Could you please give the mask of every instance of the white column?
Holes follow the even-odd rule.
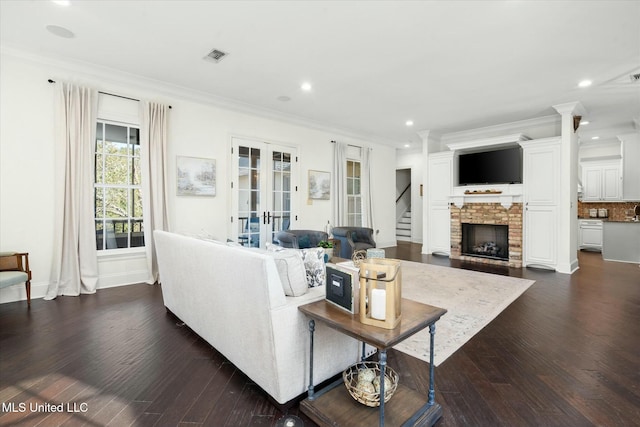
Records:
[[[579,102],[572,102],[552,106],[561,116],[561,147],[560,180],[558,184],[560,188],[560,198],[558,208],[558,221],[557,252],[558,256],[556,268],[558,272],[570,274],[579,268],[578,263],[577,252],[578,248],[577,239],[577,195],[578,173],[578,137],[574,129],[573,119],[574,115],[585,115],[585,110]]]
[[[422,183],[423,187],[422,204],[422,222],[423,226],[422,231],[423,236],[422,241],[423,244],[421,253],[426,254],[428,253],[429,243],[429,230],[428,223],[429,225],[428,196],[427,198],[430,184],[428,180],[429,172],[429,165],[428,158],[430,151],[429,145],[434,143],[433,138],[429,139],[430,130],[423,130],[418,132],[418,134],[422,140],[422,161],[423,165],[422,172]]]

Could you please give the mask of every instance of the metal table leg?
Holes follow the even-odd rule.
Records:
[[[385,407],[385,381],[387,358],[387,354],[386,350],[381,350],[379,354],[380,372],[380,391],[379,422],[379,427],[384,427]]]
[[[314,342],[315,322],[313,319],[309,321],[310,341],[310,356],[309,379],[308,394],[308,398],[311,402],[315,399],[314,394],[313,369]]]
[[[431,407],[435,402],[434,372],[434,354],[435,322],[429,326],[430,340],[430,356],[429,379],[429,389],[428,402]]]

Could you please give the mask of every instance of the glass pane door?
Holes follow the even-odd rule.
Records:
[[[238,152],[237,163],[238,168],[237,183],[237,222],[236,222],[238,242],[245,246],[254,247],[260,247],[260,226],[261,214],[264,210],[261,201],[261,193],[263,176],[261,168],[261,159],[262,149],[248,146],[239,146],[237,152]]]
[[[281,230],[290,228],[292,221],[292,202],[295,192],[292,183],[295,179],[295,149],[256,141],[243,140],[234,138],[233,142],[234,164],[234,175],[236,179],[232,193],[232,205],[235,209],[232,213],[233,235],[242,246],[257,247],[264,247],[267,242],[274,242],[276,234]]]
[[[272,197],[270,209],[271,215],[269,232],[270,242],[274,242],[277,232],[283,230],[289,229],[291,222],[291,176],[292,172],[291,153],[275,150],[271,152],[272,166],[272,182],[271,191]]]

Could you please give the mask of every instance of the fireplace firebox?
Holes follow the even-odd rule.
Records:
[[[508,225],[480,224],[462,223],[462,240],[461,255],[501,260],[509,260],[509,252]]]

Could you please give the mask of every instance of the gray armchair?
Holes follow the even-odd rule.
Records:
[[[340,241],[340,252],[339,257],[349,259],[351,258],[354,251],[359,250],[365,250],[369,248],[375,248],[376,244],[373,237],[373,231],[371,228],[357,227],[335,227],[333,230],[333,236]]]
[[[276,239],[281,247],[289,248],[304,249],[306,248],[317,247],[319,242],[323,240],[328,240],[328,234],[322,231],[304,230],[284,230],[276,233]]]

